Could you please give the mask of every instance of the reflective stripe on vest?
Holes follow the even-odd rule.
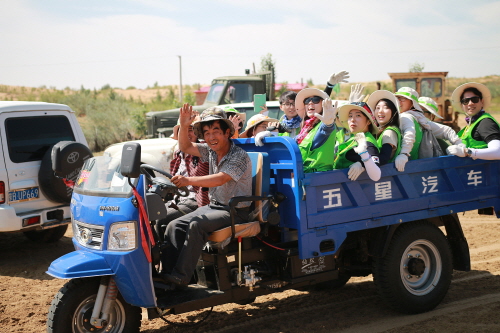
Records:
[[[307,173],[321,171],[328,171],[333,169],[333,155],[336,139],[336,133],[332,132],[322,146],[311,151],[311,147],[315,136],[321,125],[319,122],[308,134],[299,145],[299,148],[302,156],[304,173]]]
[[[354,136],[351,136],[347,141],[341,144],[336,147],[336,153],[333,165],[334,169],[342,169],[346,168],[355,163],[355,162],[351,161],[346,158],[346,153],[350,150],[357,146],[357,142],[354,140]],[[365,132],[365,137],[367,142],[371,142],[377,148],[377,142],[373,136],[370,132]]]
[[[390,126],[386,128],[379,134],[379,136],[377,140],[377,147],[379,148],[379,152],[381,150],[383,143],[383,134],[386,130],[390,130],[394,131],[397,135],[397,141],[398,139],[396,150],[393,157],[387,162],[390,163],[394,162],[395,158],[400,154],[401,149],[402,137],[401,132],[399,128],[395,126]]]
[[[490,114],[486,113],[485,113],[480,117],[475,122],[468,126],[467,126],[458,132],[458,136],[462,139],[463,143],[469,148],[474,148],[479,149],[488,147],[487,143],[483,141],[478,141],[474,139],[473,140],[472,134],[473,130],[479,123],[481,121],[486,118],[492,119],[492,120],[500,126],[500,125]]]

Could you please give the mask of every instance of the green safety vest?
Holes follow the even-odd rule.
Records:
[[[335,133],[331,133],[325,143],[320,147],[311,151],[313,140],[319,128],[321,123],[318,123],[308,134],[299,145],[299,148],[302,156],[304,173],[308,173],[322,171],[328,171],[333,169],[332,157],[335,147],[336,137]]]
[[[462,139],[463,143],[469,148],[475,148],[479,149],[488,147],[487,143],[483,141],[478,141],[474,139],[473,140],[472,133],[474,128],[478,125],[480,121],[486,118],[488,118],[492,119],[496,123],[500,125],[490,114],[486,113],[485,113],[473,123],[472,124],[467,126],[458,132],[458,136]]]
[[[422,138],[422,130],[418,121],[413,117],[412,116],[415,128],[415,141],[413,145],[413,147],[410,153],[410,160],[415,160],[419,158],[419,149]]]
[[[394,162],[395,158],[400,154],[401,148],[402,137],[401,132],[399,128],[395,126],[390,126],[386,128],[379,134],[379,136],[377,140],[377,146],[379,149],[379,151],[382,147],[383,143],[383,138],[382,134],[387,130],[392,130],[397,133],[397,138],[398,142],[397,143],[397,147],[394,156],[387,162],[390,163]]]
[[[336,147],[337,151],[333,163],[333,169],[342,169],[347,168],[351,165],[355,163],[351,161],[346,158],[346,153],[350,150],[357,146],[357,142],[354,140],[354,136],[351,136],[347,141],[342,143]],[[365,132],[366,141],[372,143],[376,147],[378,147],[376,140],[370,132]]]

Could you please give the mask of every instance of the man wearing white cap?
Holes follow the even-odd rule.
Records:
[[[489,114],[485,110],[491,104],[491,94],[488,88],[483,84],[471,82],[462,85],[456,88],[452,95],[452,103],[456,110],[460,110],[466,114],[466,118],[467,126],[458,133],[458,134],[467,147],[455,145],[448,147],[447,152],[451,155],[455,155],[461,157],[471,157],[475,159],[495,160],[500,158],[500,127],[498,122]]]

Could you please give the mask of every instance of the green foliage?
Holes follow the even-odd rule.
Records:
[[[422,64],[417,62],[410,64],[409,71],[410,72],[423,72],[425,64],[423,62]]]
[[[265,71],[269,71],[271,67],[274,68],[275,68],[275,62],[272,58],[272,54],[271,53],[267,53],[267,54],[261,57],[261,71],[263,72]]]
[[[282,85],[281,87],[276,94],[277,97],[281,96],[283,93],[287,91],[287,87],[288,83],[289,82],[285,81],[281,83]]]
[[[307,80],[307,85],[310,87],[314,86],[314,84],[312,78],[311,78]]]
[[[102,89],[100,90],[105,90],[112,89],[110,85],[111,84],[106,84],[100,88]]]

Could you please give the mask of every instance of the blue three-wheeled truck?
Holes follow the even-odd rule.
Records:
[[[375,183],[364,174],[356,181],[349,181],[346,170],[303,174],[301,155],[296,144],[288,137],[264,138],[265,146],[257,147],[252,139],[236,139],[236,143],[248,152],[252,161],[253,183],[253,197],[235,197],[230,201],[231,212],[239,201],[253,201],[250,221],[217,231],[210,236],[189,286],[181,290],[172,290],[159,278],[162,229],[154,223],[166,215],[165,202],[176,192],[185,193],[169,182],[170,175],[149,165],[140,165],[140,144],[125,144],[121,161],[104,155],[86,160],[75,186],[71,203],[74,251],[54,261],[46,272],[56,278],[70,279],[55,296],[49,310],[47,332],[139,332],[142,308],[147,308],[149,318],[160,317],[167,321],[173,316],[226,303],[250,303],[259,295],[322,284],[340,288],[353,276],[373,275],[379,294],[390,307],[405,313],[420,313],[434,309],[445,296],[450,284],[453,270],[470,271],[469,248],[456,213],[472,210],[487,214],[500,214],[499,162],[447,156],[407,162],[405,173],[399,173],[392,163],[382,167],[382,178]]]

